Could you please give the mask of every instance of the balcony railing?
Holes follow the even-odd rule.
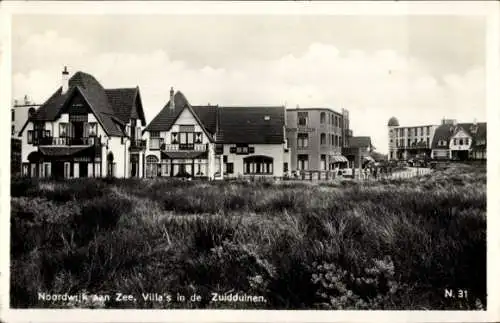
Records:
[[[208,144],[165,144],[163,145],[162,146],[162,150],[169,152],[180,151],[198,151],[203,152],[208,150]]]
[[[146,148],[146,140],[138,139],[132,139],[130,143],[130,149],[138,150],[142,150]]]
[[[42,137],[40,138],[33,138],[33,145],[46,146],[76,146],[80,145],[84,146],[99,145],[101,144],[101,137],[84,137],[80,138],[64,137]]]

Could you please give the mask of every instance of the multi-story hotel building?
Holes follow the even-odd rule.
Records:
[[[348,161],[346,157],[342,155],[342,149],[348,146],[349,138],[352,134],[349,128],[349,112],[343,108],[341,113],[328,108],[311,108],[303,109],[298,107],[294,109],[287,109],[287,123],[286,132],[287,140],[290,150],[291,170],[331,170],[338,166],[347,166]]]
[[[414,158],[430,158],[431,156],[432,144],[435,131],[438,126],[434,125],[404,126],[400,126],[397,118],[393,117],[388,120],[389,152],[388,156],[389,160],[406,160]]]

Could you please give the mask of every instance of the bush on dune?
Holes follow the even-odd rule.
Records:
[[[136,294],[160,291],[203,294],[205,301],[200,303],[161,305],[145,301],[137,302],[137,306],[147,308],[154,306],[212,308],[327,309],[435,309],[482,308],[486,298],[486,173],[465,168],[462,174],[449,169],[419,178],[365,182],[351,181],[324,184],[294,183],[240,179],[226,182],[204,182],[156,179],[140,180],[75,180],[67,183],[18,179],[12,181],[11,250],[11,297],[13,306],[54,306],[38,302],[33,293],[40,290],[52,291],[127,292]],[[263,295],[267,302],[263,304],[237,304],[209,303],[210,292],[227,292]],[[459,304],[442,300],[443,289],[458,286],[469,291],[469,299]],[[124,304],[108,303],[109,307],[124,307]]]

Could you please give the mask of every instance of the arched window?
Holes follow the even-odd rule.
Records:
[[[158,176],[159,161],[158,157],[157,157],[153,155],[148,155],[146,158],[146,177],[153,177]]]
[[[266,156],[250,156],[243,159],[244,167],[244,174],[273,174],[273,158]]]
[[[325,112],[321,112],[320,115],[320,123],[323,124],[326,122],[326,114]]]
[[[326,135],[325,133],[321,133],[320,138],[320,145],[325,145],[326,143]]]

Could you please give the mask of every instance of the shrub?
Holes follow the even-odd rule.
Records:
[[[316,305],[322,308],[339,310],[348,309],[382,309],[389,304],[392,297],[398,290],[398,284],[394,278],[394,265],[389,256],[381,260],[372,260],[372,264],[366,267],[361,271],[352,270],[353,268],[347,270],[334,264],[327,263],[319,264],[313,264],[316,268],[317,272],[312,275],[311,281],[318,286],[318,295],[325,301]]]
[[[27,192],[31,191],[32,189],[36,189],[38,185],[38,179],[34,178],[18,177],[13,177],[12,179],[11,177],[10,191],[11,197],[17,197],[26,196]]]
[[[352,181],[326,183],[298,182],[275,183],[271,181],[242,179],[225,182],[205,182],[158,179],[88,179],[60,182],[41,180],[13,179],[14,195],[11,200],[11,299],[14,306],[57,306],[39,303],[34,296],[38,290],[71,291],[144,293],[160,290],[189,295],[195,292],[206,296],[202,303],[164,304],[143,301],[127,306],[183,308],[228,307],[232,308],[309,309],[313,308],[346,309],[482,309],[486,304],[486,172],[469,167],[450,166],[446,171],[437,170],[425,177],[364,182]],[[248,304],[209,303],[209,293],[215,291],[226,292],[231,291],[265,296],[266,304]],[[443,289],[457,286],[468,290],[469,300],[462,302],[443,300]],[[110,302],[105,304],[84,304],[80,306],[124,307],[128,305]]]
[[[115,194],[110,194],[110,195],[97,198],[83,202],[80,213],[74,215],[71,220],[72,228],[75,233],[75,242],[79,245],[84,244],[94,237],[99,231],[107,231],[115,228],[120,218],[131,211],[132,204],[130,200],[120,197]]]

